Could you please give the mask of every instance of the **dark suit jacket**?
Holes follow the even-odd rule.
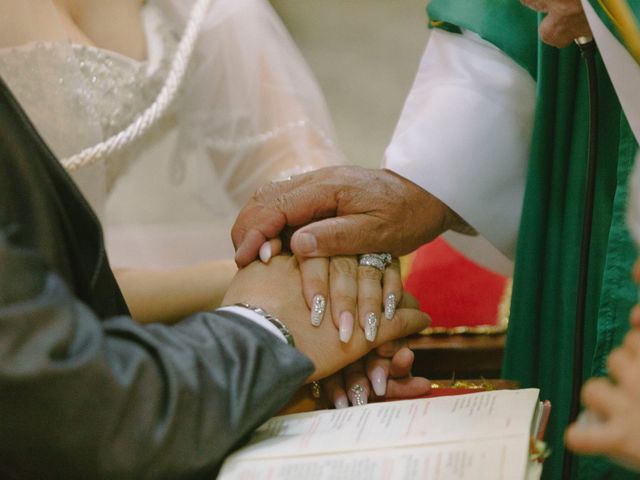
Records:
[[[313,370],[310,360],[268,332],[245,319],[226,313],[200,313],[173,327],[158,325],[142,326],[133,322],[107,262],[99,223],[83,197],[36,132],[4,84],[0,80],[0,470],[18,478],[151,478],[213,477],[225,455],[253,429],[282,407]]]

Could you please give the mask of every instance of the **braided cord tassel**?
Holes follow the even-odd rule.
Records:
[[[212,0],[198,0],[192,10],[183,36],[178,47],[164,85],[153,103],[132,122],[129,126],[102,142],[87,148],[77,154],[65,159],[61,162],[67,171],[71,172],[85,166],[90,165],[109,155],[121,149],[140,136],[146,133],[151,127],[165,112],[174,99],[183,80],[191,57],[193,53],[196,40],[201,28],[203,20]]]

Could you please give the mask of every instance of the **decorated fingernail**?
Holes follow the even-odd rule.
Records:
[[[324,296],[320,295],[315,295],[312,302],[311,317],[311,324],[316,327],[320,325],[323,319],[325,311],[326,303]]]
[[[395,314],[396,308],[396,297],[394,293],[390,293],[386,298],[384,308],[384,312],[386,320],[392,320]]]
[[[339,325],[339,332],[340,340],[344,343],[348,343],[351,338],[353,330],[354,320],[353,316],[351,312],[345,311],[340,314]]]
[[[371,371],[370,378],[373,388],[373,389],[377,396],[384,396],[386,392],[387,380],[387,376],[384,369],[381,367],[376,367]]]
[[[365,336],[368,341],[372,342],[376,339],[378,327],[378,318],[375,313],[371,312],[367,314],[365,322]]]
[[[349,401],[345,393],[341,394],[335,398],[334,403],[336,409],[341,409],[348,408],[349,404]]]
[[[319,399],[321,395],[321,387],[319,382],[314,380],[311,384],[311,392],[314,399]]]
[[[359,384],[354,384],[350,389],[350,396],[351,402],[353,406],[362,406],[367,404],[367,398],[365,389]]]
[[[259,250],[259,254],[260,260],[264,263],[268,263],[271,258],[272,254],[271,243],[267,241],[261,246]]]

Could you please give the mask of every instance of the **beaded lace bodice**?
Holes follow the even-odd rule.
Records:
[[[145,31],[148,43],[149,59],[141,62],[111,51],[91,46],[58,42],[35,42],[12,48],[0,49],[0,72],[7,81],[36,126],[54,152],[62,159],[120,132],[153,102],[162,86],[178,42],[178,38],[168,22],[161,18],[159,12],[154,10],[145,16]],[[135,149],[135,144],[132,148],[106,161],[107,183],[109,188],[125,168]]]

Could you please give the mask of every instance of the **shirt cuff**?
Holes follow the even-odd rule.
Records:
[[[460,35],[434,29],[431,34],[413,87],[408,97],[391,142],[386,151],[386,167],[415,183],[445,203],[509,258],[514,256],[525,186],[527,165],[534,119],[536,83],[527,72],[497,48],[470,32]]]
[[[216,310],[218,312],[226,312],[234,314],[250,320],[273,334],[286,344],[287,340],[284,336],[278,329],[278,328],[262,316],[251,309],[239,306],[226,306],[228,307],[223,307]]]

